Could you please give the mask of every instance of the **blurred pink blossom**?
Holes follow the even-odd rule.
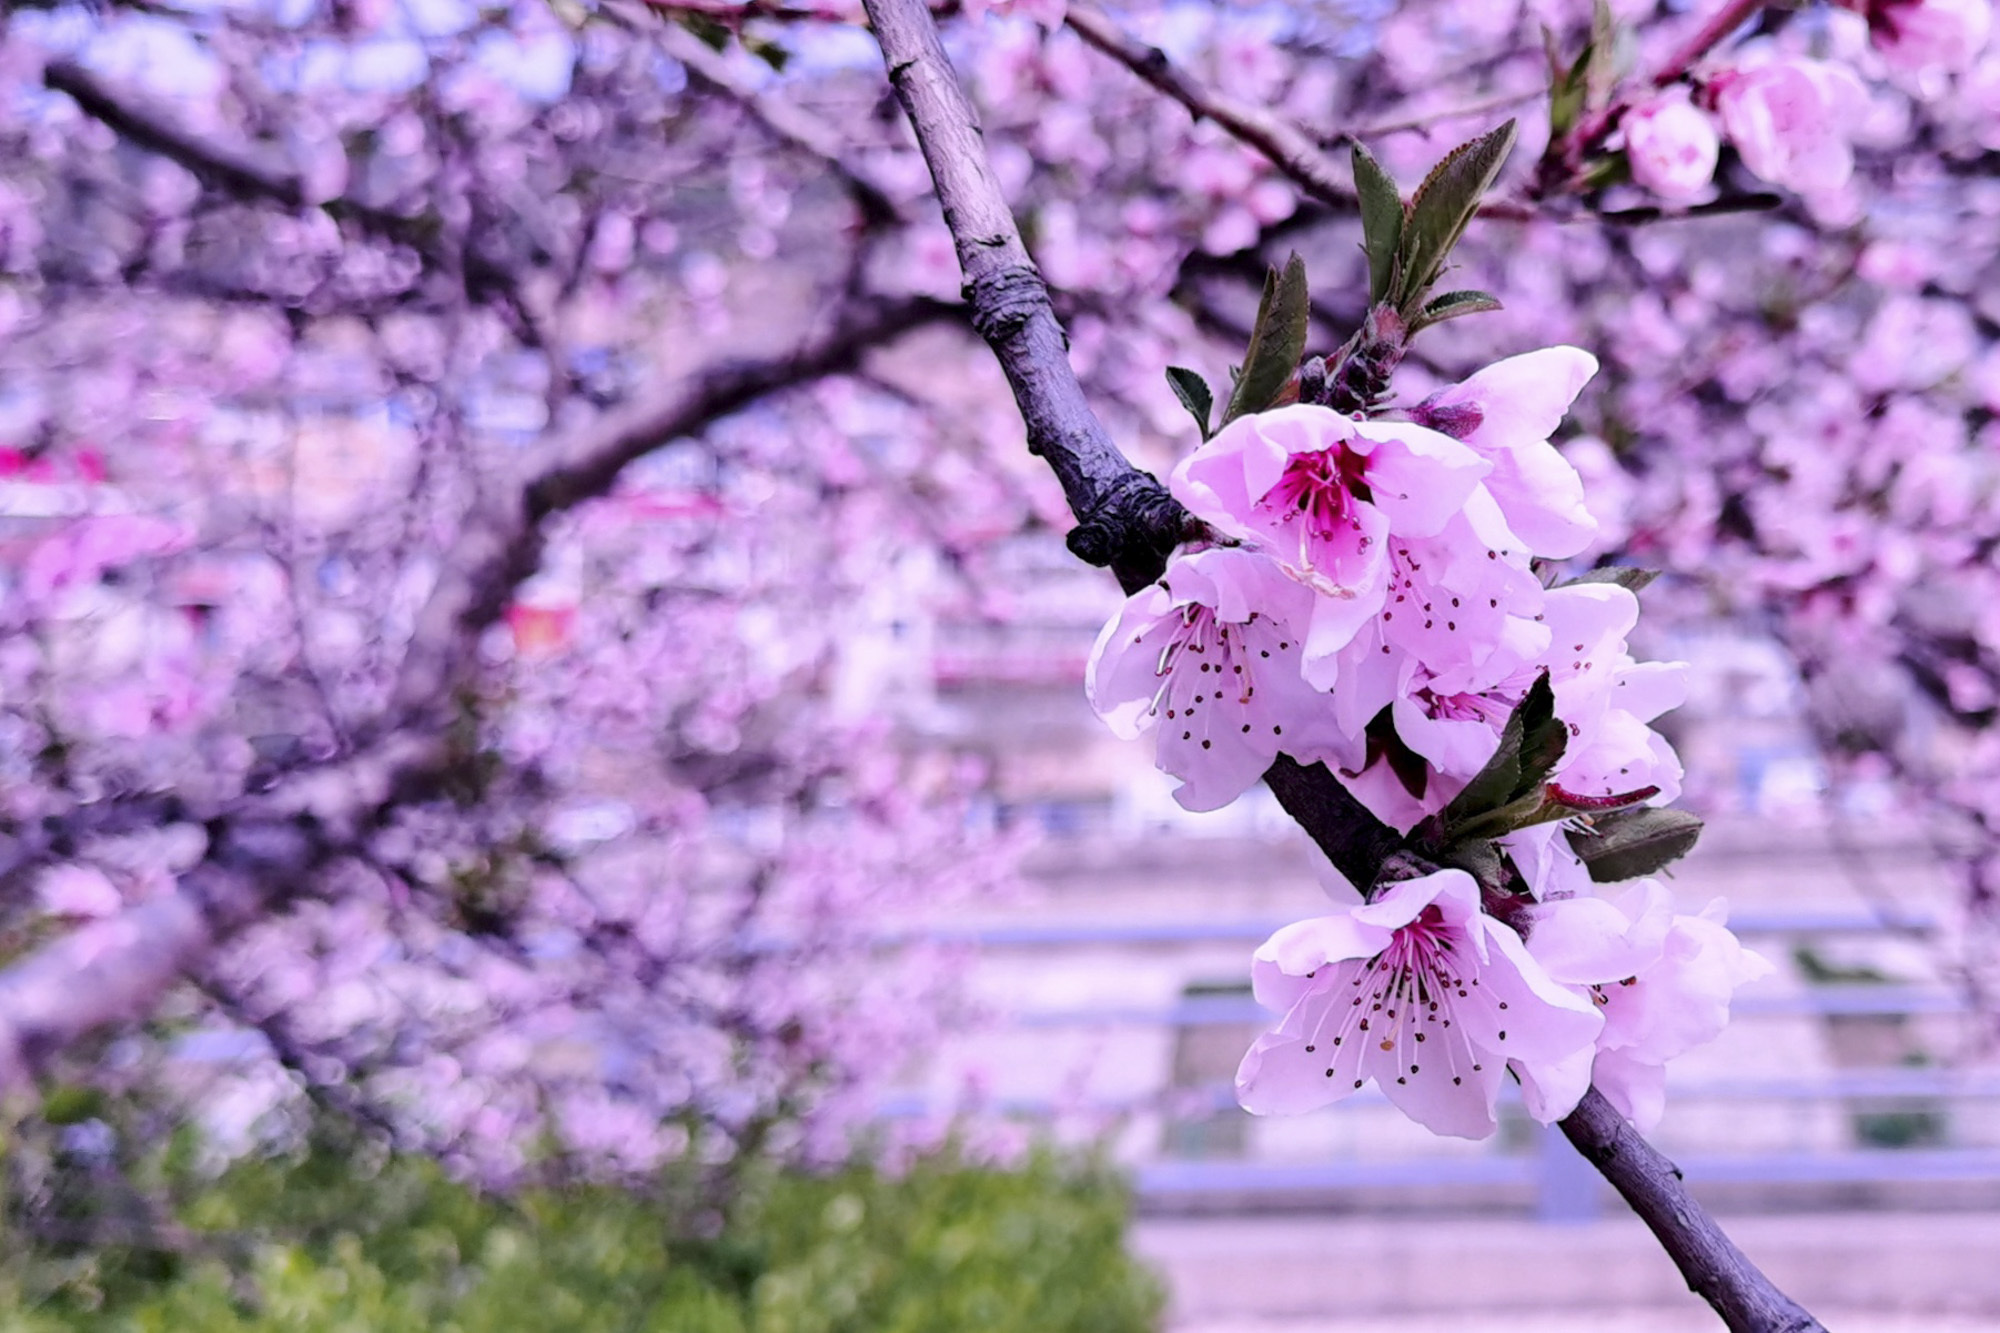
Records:
[[[1719,138],[1707,115],[1692,104],[1685,89],[1676,89],[1644,102],[1626,114],[1623,123],[1627,156],[1634,180],[1667,202],[1684,203],[1707,191],[1719,157]]]

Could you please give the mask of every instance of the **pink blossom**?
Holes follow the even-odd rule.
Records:
[[[1461,383],[1432,395],[1413,415],[1464,442],[1493,467],[1483,483],[1498,504],[1507,525],[1538,557],[1567,558],[1585,547],[1596,533],[1596,523],[1585,506],[1582,481],[1575,470],[1548,441],[1582,388],[1599,368],[1595,357],[1575,347],[1557,346],[1507,358],[1489,365]]]
[[[1634,181],[1670,203],[1684,203],[1702,195],[1709,187],[1719,156],[1719,141],[1715,128],[1704,113],[1691,104],[1684,88],[1648,100],[1627,113],[1623,120],[1626,154]]]
[[[51,867],[41,874],[37,882],[37,895],[44,910],[54,915],[90,919],[116,915],[124,906],[123,897],[102,871],[94,867],[75,863],[65,863]]]
[[[1685,667],[1679,664],[1633,662],[1624,641],[1638,619],[1637,599],[1626,589],[1603,582],[1550,589],[1532,626],[1544,636],[1533,655],[1518,655],[1513,673],[1485,687],[1465,688],[1417,667],[1367,669],[1365,652],[1345,672],[1334,700],[1344,726],[1357,733],[1384,706],[1389,707],[1396,739],[1426,763],[1423,781],[1415,790],[1384,754],[1372,754],[1365,769],[1340,771],[1344,784],[1380,819],[1402,832],[1447,805],[1492,756],[1507,718],[1543,669],[1549,673],[1557,715],[1571,732],[1564,754],[1552,773],[1553,784],[1576,796],[1603,797],[1657,788],[1656,800],[1669,801],[1680,792],[1681,766],[1669,743],[1647,724],[1683,700]],[[1376,641],[1364,634],[1356,647]]]
[[[1842,188],[1851,176],[1853,161],[1848,135],[1858,121],[1866,95],[1857,78],[1843,67],[1798,58],[1778,57],[1759,65],[1723,72],[1710,86],[1723,126],[1751,172],[1768,181],[1806,195],[1825,194]]]
[[[1988,0],[1871,0],[1867,7],[1868,26],[1875,46],[1885,62],[1894,69],[1912,73],[1932,69],[1962,70],[1970,67],[1987,42],[1991,25],[1991,9]]]
[[[1260,544],[1292,577],[1318,592],[1304,635],[1308,663],[1328,663],[1382,607],[1390,577],[1389,537],[1435,537],[1459,513],[1489,467],[1472,450],[1440,433],[1407,423],[1357,422],[1323,407],[1299,405],[1239,418],[1181,462],[1171,476],[1172,491],[1194,513],[1228,536]]]
[[[1215,549],[1175,559],[1160,582],[1133,595],[1100,634],[1087,667],[1086,688],[1093,706],[1116,734],[1129,739],[1159,727],[1158,766],[1183,781],[1175,796],[1188,810],[1220,809],[1258,779],[1281,751],[1308,762],[1358,763],[1358,745],[1339,729],[1330,700],[1305,682],[1300,673],[1302,642],[1293,626],[1308,616],[1313,595],[1262,555],[1239,549]]]
[[[1485,1138],[1496,1129],[1495,1103],[1506,1067],[1548,1086],[1549,1095],[1530,1110],[1546,1122],[1568,1113],[1587,1088],[1588,1058],[1604,1021],[1584,995],[1555,984],[1511,928],[1481,911],[1476,881],[1463,871],[1449,869],[1393,885],[1373,902],[1285,927],[1258,949],[1253,962],[1253,988],[1260,1003],[1285,1014],[1277,1028],[1254,1041],[1235,1078],[1239,1101],[1254,1114],[1298,1113],[1342,1100],[1373,1078],[1392,1103],[1433,1132],[1467,1138]]]
[[[1728,1023],[1730,1002],[1736,989],[1773,971],[1767,960],[1743,947],[1725,925],[1726,905],[1718,898],[1695,916],[1675,914],[1670,893],[1649,878],[1609,898],[1580,897],[1544,903],[1533,910],[1528,931],[1528,951],[1557,982],[1586,988],[1604,1017],[1591,1079],[1608,1100],[1644,1131],[1657,1123],[1664,1107],[1664,1064],[1669,1060],[1714,1039]]]

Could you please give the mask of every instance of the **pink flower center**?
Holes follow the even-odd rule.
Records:
[[[1151,710],[1157,714],[1163,701],[1172,705],[1166,715],[1172,719],[1193,713],[1200,705],[1221,702],[1228,693],[1238,705],[1248,705],[1254,694],[1252,661],[1256,656],[1245,643],[1246,631],[1259,620],[1255,614],[1241,625],[1217,619],[1212,608],[1197,603],[1181,607],[1181,623],[1161,650],[1155,674],[1162,680]]]
[[[1391,1076],[1399,1084],[1424,1075],[1426,1053],[1431,1054],[1431,1073],[1449,1075],[1454,1086],[1461,1085],[1466,1075],[1484,1070],[1462,1032],[1453,1033],[1453,1004],[1473,1000],[1480,979],[1463,975],[1455,957],[1459,935],[1430,904],[1412,922],[1397,929],[1388,948],[1362,965],[1343,967],[1341,976],[1349,982],[1345,1004],[1338,995],[1331,996],[1305,1048],[1308,1053],[1326,1049],[1331,1061],[1347,1043],[1371,1044],[1379,1053],[1402,1052]],[[1365,1050],[1361,1072],[1387,1073]],[[1366,1077],[1355,1080],[1358,1089]]]
[[[1316,453],[1292,455],[1280,479],[1259,502],[1260,507],[1282,512],[1282,521],[1291,522],[1303,517],[1307,534],[1320,539],[1332,538],[1341,527],[1359,528],[1353,504],[1372,498],[1364,474],[1368,459],[1338,444]]]

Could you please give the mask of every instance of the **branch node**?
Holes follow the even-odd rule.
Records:
[[[964,284],[963,294],[972,311],[972,318],[976,331],[990,343],[1009,339],[1039,313],[1053,313],[1043,281],[1032,265],[1017,264],[1000,267],[981,274]]]

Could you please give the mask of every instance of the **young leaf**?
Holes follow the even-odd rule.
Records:
[[[1427,326],[1464,315],[1502,309],[1502,304],[1496,297],[1484,292],[1470,289],[1449,292],[1428,302],[1411,325],[1412,332]]]
[[[1364,247],[1369,263],[1371,304],[1388,299],[1395,272],[1396,254],[1401,241],[1405,214],[1401,196],[1393,180],[1364,146],[1357,142],[1352,150],[1353,170],[1364,236]]]
[[[1702,829],[1702,820],[1684,811],[1642,806],[1597,817],[1590,831],[1572,831],[1567,835],[1571,847],[1586,866],[1593,881],[1605,884],[1656,873],[1694,848]]]
[[[1567,728],[1554,714],[1554,701],[1547,671],[1543,671],[1506,721],[1494,756],[1437,817],[1447,843],[1456,841],[1465,830],[1486,823],[1486,816],[1505,810],[1512,819],[1542,802],[1541,790],[1552,768],[1560,760],[1567,740]],[[1508,809],[1518,802],[1528,803],[1520,809]]]
[[[1566,587],[1584,584],[1607,583],[1615,584],[1637,594],[1659,577],[1662,571],[1619,565],[1594,568],[1555,586]]]
[[[1512,118],[1497,129],[1452,151],[1429,175],[1412,200],[1399,252],[1398,309],[1410,319],[1440,274],[1452,250],[1511,151],[1518,131]]]
[[[1303,356],[1308,331],[1309,299],[1303,262],[1296,253],[1291,255],[1281,275],[1275,271],[1268,275],[1246,358],[1219,426],[1246,414],[1263,410],[1276,402]]]
[[[1554,45],[1554,36],[1545,29],[1551,58],[1550,110],[1551,138],[1558,141],[1572,129],[1585,107],[1587,92],[1587,73],[1595,50],[1594,46],[1587,45],[1575,61],[1566,67],[1561,64]]]
[[[1194,419],[1204,441],[1209,438],[1213,401],[1212,391],[1201,374],[1185,367],[1169,366],[1165,373],[1170,385],[1178,400]]]

